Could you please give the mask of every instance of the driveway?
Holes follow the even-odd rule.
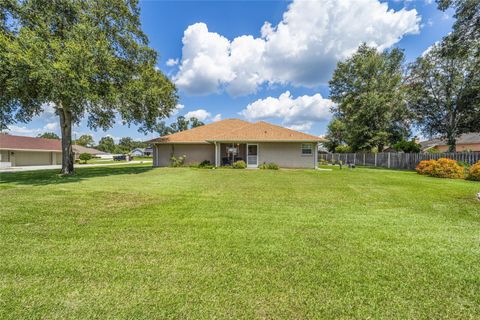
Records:
[[[61,165],[44,165],[40,166],[34,166],[16,167],[2,168],[0,169],[0,173],[9,172],[33,171],[40,170],[57,169],[61,169]],[[152,161],[131,161],[129,162],[114,163],[100,164],[84,164],[80,165],[76,163],[75,168],[94,167],[110,166],[121,165],[137,164],[144,163],[152,163]]]

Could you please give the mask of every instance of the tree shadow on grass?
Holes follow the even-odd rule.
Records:
[[[75,174],[70,176],[61,176],[58,169],[32,171],[16,172],[0,173],[0,188],[5,184],[31,185],[36,186],[77,182],[91,178],[116,175],[137,174],[144,173],[153,169],[153,166],[139,166],[114,166],[102,167],[80,168],[75,168]]]

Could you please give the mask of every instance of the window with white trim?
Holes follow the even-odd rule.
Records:
[[[313,148],[312,144],[307,143],[305,144],[301,144],[301,154],[304,155],[312,155],[313,153]]]

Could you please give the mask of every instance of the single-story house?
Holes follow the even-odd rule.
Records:
[[[141,156],[139,157],[148,156],[152,156],[153,150],[151,147],[146,147],[148,148],[136,148],[131,151],[130,154],[134,156]]]
[[[110,158],[114,156],[110,154],[93,148],[86,147],[79,145],[73,145],[72,147],[75,155],[75,159],[79,159],[80,154],[84,153],[88,153],[97,158]]]
[[[228,165],[239,160],[244,160],[249,168],[255,168],[264,163],[275,163],[281,167],[288,168],[317,168],[318,143],[324,140],[317,136],[306,134],[262,121],[252,123],[238,119],[227,119],[215,122],[191,129],[164,136],[148,141],[148,143],[153,145],[153,166],[170,166],[172,156],[178,157],[186,155],[185,164],[197,163],[208,161],[216,166]]]
[[[456,142],[456,152],[475,151],[480,151],[480,131],[475,133],[468,133],[460,135]],[[422,151],[426,152],[430,149],[435,149],[441,152],[448,152],[448,146],[445,139],[437,138],[433,139],[420,142],[421,147]]]
[[[19,166],[52,165],[61,164],[62,160],[61,141],[56,139],[49,139],[12,135],[0,133],[0,168]],[[95,149],[83,147],[84,146],[74,145],[73,148],[76,160],[81,153],[89,153],[95,156],[106,153]]]

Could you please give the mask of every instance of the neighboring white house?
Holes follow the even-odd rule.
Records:
[[[152,156],[152,152],[153,152],[152,148],[135,148],[129,153],[133,156],[141,156],[139,157],[148,156]]]

